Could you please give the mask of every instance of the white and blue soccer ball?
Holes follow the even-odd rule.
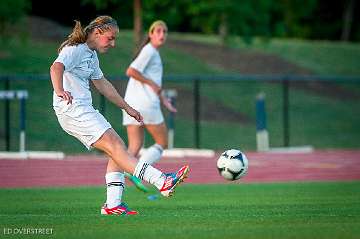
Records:
[[[217,168],[219,172],[219,174],[227,180],[234,181],[232,180],[237,180],[241,178],[247,174],[248,170],[248,160],[245,154],[239,150],[234,149],[230,149],[222,153],[217,162]]]

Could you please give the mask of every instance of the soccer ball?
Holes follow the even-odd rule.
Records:
[[[224,177],[226,179],[231,181],[239,179],[247,174],[248,168],[248,160],[244,153],[243,153],[239,150],[234,149],[230,149],[221,154],[217,162],[217,168],[218,170],[220,175]]]

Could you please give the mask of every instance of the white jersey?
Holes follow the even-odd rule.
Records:
[[[79,103],[92,104],[92,98],[90,90],[89,80],[100,79],[104,76],[99,66],[99,62],[96,51],[90,49],[86,43],[85,43],[74,46],[65,46],[61,51],[55,61],[64,64],[63,85],[64,91],[69,91],[73,97],[73,103]],[[54,91],[53,98],[53,106],[55,110],[66,106],[66,102],[61,98],[57,96]]]
[[[163,70],[161,58],[159,53],[157,49],[153,47],[151,43],[146,44],[139,54],[130,66],[140,72],[144,77],[153,81],[159,86],[162,87],[162,80]],[[151,108],[156,109],[160,109],[160,100],[158,95],[154,91],[148,84],[144,84],[137,80],[130,78],[127,87],[124,99],[129,105],[138,110]]]
[[[88,149],[102,136],[107,129],[111,128],[110,123],[96,110],[92,107],[92,99],[89,82],[90,80],[101,79],[104,75],[99,67],[99,63],[96,51],[92,50],[85,43],[74,46],[65,46],[61,51],[55,61],[64,64],[63,85],[64,91],[69,91],[73,97],[72,104],[66,104],[68,102],[59,97],[54,92],[53,97],[53,106],[59,122],[64,131],[80,140]]]

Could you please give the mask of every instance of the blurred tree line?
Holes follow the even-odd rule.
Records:
[[[121,28],[135,28],[139,33],[145,29],[156,19],[162,19],[166,21],[171,31],[186,32],[197,32],[213,34],[219,34],[224,40],[231,35],[241,35],[245,41],[250,40],[252,36],[275,37],[286,37],[312,39],[348,40],[355,41],[360,41],[360,15],[355,13],[360,11],[359,1],[354,0],[267,0],[137,0],[65,0],[55,3],[50,1],[36,0],[2,0],[0,6],[0,30],[3,30],[6,23],[15,21],[25,14],[30,14],[50,18],[66,25],[73,25],[73,20],[78,19],[86,24],[97,15],[106,14],[115,17],[118,21]]]

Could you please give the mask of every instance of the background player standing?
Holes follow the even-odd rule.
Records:
[[[143,117],[143,125],[130,116],[124,110],[123,115],[123,125],[127,126],[128,144],[128,150],[131,155],[137,157],[144,142],[144,130],[146,129],[152,137],[155,143],[144,152],[139,159],[139,162],[144,162],[152,164],[160,160],[164,149],[167,148],[168,138],[168,134],[167,129],[161,109],[160,102],[171,112],[177,112],[170,102],[162,93],[162,82],[163,68],[161,58],[159,52],[159,48],[165,44],[167,36],[168,30],[165,22],[159,20],[152,23],[149,29],[147,37],[133,61],[125,73],[130,77],[127,87],[124,99],[135,109],[140,112]],[[133,176],[127,175],[136,186],[143,191],[147,191],[146,187],[142,185],[140,180]]]

